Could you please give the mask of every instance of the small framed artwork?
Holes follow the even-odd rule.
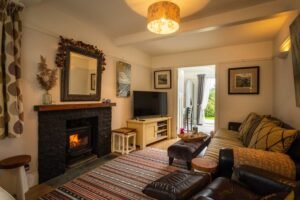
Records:
[[[228,73],[228,94],[259,94],[259,69],[258,65],[253,67],[232,68],[229,68]]]
[[[291,49],[293,68],[293,73],[295,90],[296,106],[299,107],[300,107],[300,47],[299,43],[300,39],[300,14],[293,22],[290,26],[290,31],[291,45]]]
[[[170,89],[171,87],[171,78],[172,80],[171,74],[171,70],[162,70],[158,71],[154,71],[154,88],[157,89]]]
[[[119,60],[116,64],[117,70],[116,68],[117,74],[117,96],[120,97],[128,97],[130,96],[131,80],[131,65],[127,63],[120,61]]]
[[[93,90],[93,92],[96,88],[96,75],[97,74],[93,73],[91,75],[91,90]]]

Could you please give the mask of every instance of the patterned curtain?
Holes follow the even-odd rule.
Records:
[[[21,50],[21,42],[22,24],[19,16],[19,12],[23,9],[7,0],[0,0],[0,42],[1,52],[0,59],[1,63],[0,74],[0,139],[7,137],[17,137],[23,133],[23,111],[22,94],[20,88],[21,68],[20,64]]]

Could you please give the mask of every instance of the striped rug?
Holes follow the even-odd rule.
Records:
[[[152,199],[142,193],[142,189],[148,184],[155,180],[176,170],[186,168],[185,162],[175,160],[172,166],[168,166],[168,157],[166,151],[152,148],[146,148],[146,149],[134,152],[128,155],[122,156],[110,161],[91,171],[67,183],[53,191],[41,197],[40,200],[96,200],[109,199],[114,200],[137,199],[141,200],[146,199]]]

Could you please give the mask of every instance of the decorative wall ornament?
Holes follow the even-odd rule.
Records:
[[[102,72],[106,69],[104,68],[105,62],[105,57],[102,51],[98,49],[95,45],[86,44],[80,41],[76,41],[72,39],[67,39],[60,36],[59,47],[56,56],[56,65],[62,69],[61,74],[61,101],[99,101],[101,98],[101,88]]]
[[[41,61],[39,64],[38,69],[39,72],[38,72],[36,76],[41,88],[47,92],[43,95],[43,104],[51,104],[52,102],[52,97],[50,93],[49,95],[49,90],[50,90],[56,85],[57,79],[57,68],[53,69],[49,69],[47,66],[46,62],[46,58],[41,55],[40,57]]]
[[[131,77],[131,66],[130,64],[119,61],[118,63],[117,61],[117,96],[120,97],[129,97],[130,95]]]
[[[56,55],[56,59],[55,62],[58,68],[64,68],[66,63],[65,63],[67,55],[67,51],[68,47],[78,48],[84,51],[87,51],[91,53],[96,55],[102,59],[102,72],[103,70],[104,72],[106,63],[105,62],[105,57],[104,53],[95,46],[93,45],[87,44],[81,41],[76,41],[72,39],[68,39],[61,36],[60,35],[60,39],[58,51]]]
[[[294,21],[291,25],[290,28],[291,39],[292,49],[291,47],[293,66],[293,70],[294,80],[295,90],[296,106],[299,107],[300,107],[300,45],[299,47],[300,41],[300,14]]]
[[[158,71],[154,71],[154,88],[157,89],[170,89],[172,85],[171,78],[172,80],[171,71],[172,70],[162,70]]]
[[[229,68],[228,71],[228,94],[259,94],[259,69],[258,65],[253,67]]]

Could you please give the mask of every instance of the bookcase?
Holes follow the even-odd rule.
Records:
[[[137,143],[138,146],[142,149],[146,147],[146,145],[171,137],[171,117],[160,117],[156,118],[150,118],[138,120],[134,119],[135,120],[128,120],[127,123],[127,127],[136,129]]]

